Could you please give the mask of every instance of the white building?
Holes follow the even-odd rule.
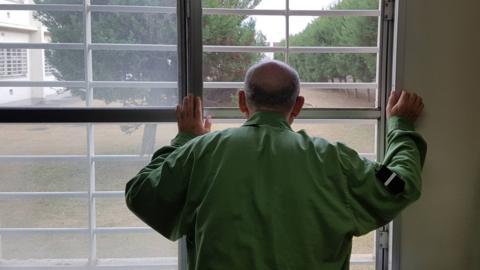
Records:
[[[0,81],[44,81],[55,80],[54,76],[49,72],[49,68],[45,61],[44,51],[40,49],[12,49],[0,48]],[[35,20],[33,11],[20,11],[0,10],[0,43],[7,42],[12,43],[39,43],[48,42],[49,38],[47,29],[39,21]],[[56,94],[56,90],[52,88],[36,87],[0,87],[0,105],[33,105],[43,101],[47,96]],[[0,4],[33,4],[33,0],[0,0]]]

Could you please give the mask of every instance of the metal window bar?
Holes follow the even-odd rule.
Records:
[[[127,6],[113,5],[89,5],[89,11],[94,12],[110,12],[147,13],[174,14],[176,13],[176,7],[138,6],[131,5]],[[360,16],[377,17],[381,15],[380,10],[288,10],[288,16]],[[83,6],[76,4],[0,4],[0,10],[20,10],[43,11],[72,11],[83,12]],[[256,15],[279,16],[287,16],[287,10],[251,9],[215,8],[203,8],[203,14],[208,15]]]

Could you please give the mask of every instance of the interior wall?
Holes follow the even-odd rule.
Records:
[[[398,0],[406,1],[404,38],[399,43],[404,46],[400,81],[404,88],[414,90],[424,98],[425,112],[418,125],[418,130],[426,138],[429,148],[423,174],[423,191],[421,199],[404,211],[400,218],[400,270],[480,269],[480,79],[480,5],[477,0]]]

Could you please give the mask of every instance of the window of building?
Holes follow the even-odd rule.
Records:
[[[24,76],[27,76],[27,49],[45,58],[45,78],[29,77],[27,81],[17,81],[1,75],[0,86],[15,90],[19,100],[0,100],[0,137],[5,139],[0,148],[0,264],[8,267],[18,266],[35,269],[57,266],[87,269],[108,268],[131,269],[185,269],[186,255],[182,241],[171,243],[144,225],[127,210],[123,198],[124,185],[149,159],[154,150],[170,141],[176,133],[174,106],[187,92],[203,96],[207,113],[213,115],[216,130],[239,125],[242,120],[236,104],[236,93],[242,86],[243,75],[248,66],[261,59],[277,59],[287,62],[299,71],[302,82],[301,90],[306,99],[306,107],[293,129],[306,129],[309,134],[347,143],[368,159],[381,159],[384,145],[384,102],[389,83],[392,21],[383,16],[383,0],[327,0],[323,1],[255,0],[224,1],[214,0],[190,1],[162,0],[34,0],[32,5],[5,5],[0,8],[30,14],[32,22],[42,24],[48,29],[49,43],[22,43],[11,41],[0,44],[0,74],[7,72],[6,51],[15,51],[16,60],[25,56]],[[378,238],[375,232],[354,240],[351,269],[386,269],[385,227]],[[24,100],[41,99],[41,103],[31,103]],[[26,32],[18,29],[18,35]]]
[[[28,70],[28,66],[27,49],[0,49],[0,77],[26,77]]]
[[[51,75],[55,72],[55,68],[51,65],[49,59],[47,59],[49,58],[45,59],[44,66],[44,71],[46,76]]]

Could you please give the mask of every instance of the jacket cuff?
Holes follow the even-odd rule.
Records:
[[[197,136],[189,133],[187,133],[181,132],[177,134],[175,138],[171,140],[171,145],[174,146],[181,146],[185,144],[192,139],[196,137]]]
[[[393,116],[388,119],[388,131],[394,130],[397,129],[407,131],[413,131],[415,130],[413,122],[412,122],[406,118],[397,116]]]

